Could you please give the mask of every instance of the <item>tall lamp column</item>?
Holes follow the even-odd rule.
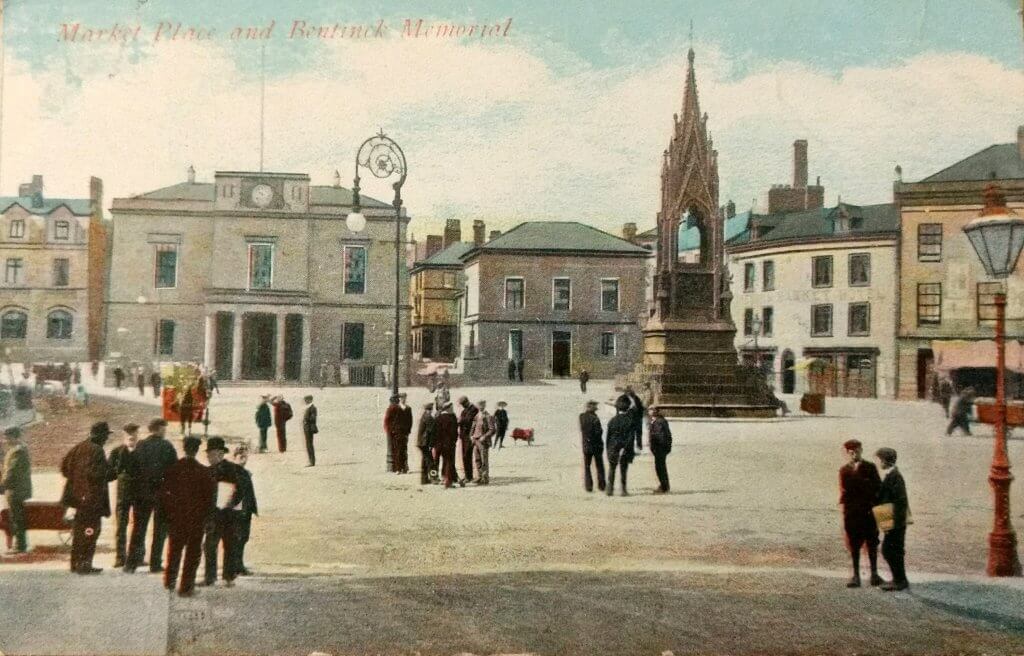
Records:
[[[362,231],[366,224],[365,216],[361,213],[359,167],[367,168],[375,177],[383,179],[397,177],[392,186],[394,190],[393,206],[395,214],[394,324],[390,373],[391,381],[391,396],[397,396],[399,392],[399,382],[401,310],[401,209],[402,203],[401,190],[407,176],[407,163],[402,149],[381,130],[378,134],[364,141],[357,151],[353,189],[353,210],[346,218],[346,224],[350,231],[357,233]],[[391,442],[387,439],[386,452],[386,471],[393,471],[393,456]]]
[[[989,552],[987,570],[988,576],[1021,576],[1021,566],[1017,553],[1016,534],[1011,524],[1009,495],[1012,479],[1006,441],[1007,409],[1005,395],[1005,318],[1006,296],[1002,291],[993,296],[996,310],[995,340],[996,346],[996,389],[994,435],[994,451],[988,479],[994,493],[994,517],[993,528],[989,536]],[[985,191],[985,205],[979,217],[966,226],[964,230],[989,276],[1005,280],[1013,272],[1024,243],[1024,220],[1010,213],[1005,204],[1005,198],[995,185],[989,185]]]

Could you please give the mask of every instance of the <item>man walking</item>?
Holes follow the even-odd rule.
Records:
[[[115,514],[116,518],[115,533],[115,558],[114,567],[119,568],[125,565],[127,551],[129,518],[136,524],[139,520],[135,497],[140,481],[140,474],[135,452],[138,441],[138,424],[130,423],[123,427],[124,434],[122,444],[111,451],[109,461],[116,478]]]
[[[115,383],[115,387],[118,392],[122,389],[124,383],[125,375],[124,371],[120,365],[117,365],[113,370],[113,375]]]
[[[856,588],[861,586],[860,568],[860,554],[863,547],[867,552],[871,570],[870,584],[875,587],[882,583],[877,568],[878,530],[872,509],[876,503],[881,483],[877,468],[872,463],[862,460],[862,445],[859,440],[851,439],[842,444],[848,460],[839,470],[840,495],[839,502],[843,507],[844,528],[847,545],[852,561],[853,575],[847,584],[847,588]]]
[[[307,467],[311,467],[315,466],[314,435],[318,433],[317,416],[317,409],[313,402],[313,396],[309,395],[304,397],[305,407],[303,417],[303,429],[308,459]]]
[[[413,425],[413,417],[411,408],[406,403],[407,397],[406,393],[399,393],[398,430],[398,434],[396,440],[397,451],[393,452],[396,462],[397,471],[404,474],[409,472],[408,461],[408,444]]]
[[[432,450],[434,446],[435,420],[433,413],[433,402],[423,404],[423,411],[420,416],[417,431],[417,440],[416,444],[421,453],[421,485],[433,483],[431,473],[435,466],[435,462],[432,456]]]
[[[666,462],[667,455],[671,452],[672,444],[672,435],[668,421],[661,413],[657,406],[650,406],[649,411],[651,419],[649,426],[648,444],[654,458],[655,470],[660,485],[655,492],[663,494],[669,492],[670,486]]]
[[[587,390],[587,384],[590,377],[589,372],[585,369],[581,369],[578,375],[580,385],[581,393],[586,394]]]
[[[951,419],[947,428],[946,435],[951,435],[954,429],[959,427],[963,431],[965,435],[971,436],[969,418],[975,398],[975,390],[971,387],[967,387],[962,390],[958,396],[953,406],[951,413]]]
[[[181,577],[177,595],[184,597],[192,595],[197,571],[202,553],[202,543],[206,521],[213,509],[216,487],[211,471],[195,459],[203,441],[196,437],[188,436],[183,439],[184,456],[167,469],[159,495],[159,501],[168,519],[169,533],[168,558],[164,575],[164,587],[169,591],[174,589],[180,569]]]
[[[162,486],[166,470],[178,460],[175,448],[165,437],[167,422],[159,417],[149,422],[149,436],[139,442],[135,453],[140,479],[135,498],[136,510],[136,520],[133,525],[124,567],[125,573],[132,573],[141,565],[144,558],[146,535],[151,516],[153,520],[153,534],[150,547],[149,560],[150,573],[162,572],[162,556],[168,528],[164,511],[158,503],[158,493]]]
[[[591,471],[592,467],[596,470],[598,490],[605,491],[606,485],[603,458],[604,447],[603,442],[603,432],[601,422],[597,415],[598,401],[591,400],[586,403],[585,411],[579,415],[580,434],[584,465],[584,487],[587,492],[592,492],[594,485],[593,476]]]
[[[287,445],[286,428],[286,423],[293,417],[293,413],[292,409],[283,396],[277,396],[273,402],[273,417],[276,434],[278,448],[280,453],[286,452]]]
[[[154,398],[159,398],[162,384],[162,378],[158,368],[154,368],[154,369],[150,376],[150,384]]]
[[[21,431],[19,427],[9,427],[4,431],[5,449],[2,472],[0,472],[0,491],[4,496],[9,513],[9,529],[14,539],[14,547],[7,553],[14,554],[27,553],[27,528],[24,505],[26,500],[32,497],[31,466],[28,450],[21,439]]]
[[[259,453],[266,453],[267,449],[267,431],[272,424],[271,411],[268,403],[269,395],[263,395],[255,413],[255,422],[259,431]]]
[[[145,371],[141,365],[136,368],[136,382],[140,397],[145,395],[145,386],[146,382]]]
[[[621,496],[628,496],[627,485],[627,470],[634,456],[633,440],[634,436],[634,422],[630,414],[630,408],[629,401],[620,397],[615,404],[617,415],[610,420],[607,428],[606,445],[609,472],[606,492],[608,496],[612,496],[614,492],[616,469],[621,467]]]
[[[473,454],[472,431],[476,416],[479,410],[471,404],[466,396],[461,396],[457,402],[461,409],[458,422],[460,446],[464,475],[459,484],[473,480]]]
[[[493,418],[486,410],[486,402],[482,400],[477,403],[478,412],[475,417],[471,437],[473,444],[473,457],[477,475],[475,482],[479,485],[489,485],[489,451],[495,430]]]
[[[89,438],[79,443],[66,454],[61,465],[61,472],[66,480],[62,501],[64,506],[76,509],[73,525],[70,569],[78,574],[94,574],[103,570],[92,566],[97,540],[100,534],[102,518],[110,516],[108,484],[115,477],[109,467],[103,448],[111,432],[106,422],[98,422],[92,425]]]
[[[458,421],[454,415],[451,401],[444,403],[435,422],[435,437],[434,456],[435,462],[441,462],[441,474],[445,488],[450,488],[456,477],[455,456],[459,430]],[[465,487],[465,480],[459,481],[461,486]]]
[[[212,587],[217,577],[218,547],[223,544],[222,576],[226,587],[232,587],[237,574],[236,543],[242,500],[245,494],[245,480],[246,475],[241,467],[225,458],[228,450],[222,437],[209,437],[206,452],[212,475],[217,484],[217,493],[216,506],[206,521],[204,552],[205,575],[203,585]]]
[[[878,505],[892,504],[893,526],[885,532],[881,549],[892,575],[892,581],[881,585],[883,591],[900,591],[909,588],[904,562],[905,554],[905,535],[910,511],[907,492],[904,479],[896,467],[897,453],[894,449],[882,447],[875,453],[884,474],[879,491]]]

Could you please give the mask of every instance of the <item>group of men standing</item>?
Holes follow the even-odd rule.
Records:
[[[259,432],[259,453],[267,453],[268,432],[271,427],[275,428],[278,453],[285,453],[287,449],[287,422],[293,418],[294,414],[291,406],[282,395],[275,396],[263,395],[256,409],[254,420]],[[314,437],[319,431],[317,423],[317,409],[310,394],[303,398],[304,403],[302,423],[308,460],[307,467],[315,466],[315,454]]]
[[[106,457],[104,447],[112,432],[106,422],[94,423],[88,438],[73,447],[62,460],[61,471],[66,480],[61,504],[74,510],[70,569],[76,574],[95,574],[102,570],[92,565],[103,518],[112,515],[107,483],[116,480],[116,520],[115,565],[130,574],[145,564],[145,539],[151,520],[153,525],[148,564],[150,573],[164,572],[164,586],[173,590],[180,576],[179,595],[191,596],[201,556],[205,556],[205,570],[202,585],[213,585],[217,577],[217,562],[219,546],[223,554],[222,578],[229,587],[237,576],[249,573],[244,564],[244,548],[248,538],[252,515],[258,515],[255,492],[249,472],[245,468],[247,453],[244,447],[235,450],[235,463],[227,459],[228,447],[220,436],[206,439],[207,468],[196,459],[203,442],[199,437],[185,436],[182,441],[184,456],[179,459],[175,448],[165,437],[167,422],[159,418],[148,423],[149,435],[140,441],[136,424],[125,425],[123,442]],[[169,538],[166,569],[164,565],[164,547]]]
[[[639,436],[634,404],[626,392],[615,400],[616,415],[608,423],[607,432],[603,433],[600,419],[597,414],[598,402],[593,400],[587,402],[584,412],[580,414],[579,420],[584,467],[584,489],[588,492],[593,492],[595,475],[598,488],[609,496],[613,496],[617,471],[620,481],[621,495],[628,496],[627,481],[628,469],[642,445],[643,415],[640,415]],[[660,484],[654,493],[667,493],[670,488],[666,459],[672,448],[672,434],[668,423],[656,406],[651,406],[648,428],[648,445],[655,459],[655,470]],[[608,468],[608,479],[606,483],[604,461],[605,450],[607,452]]]

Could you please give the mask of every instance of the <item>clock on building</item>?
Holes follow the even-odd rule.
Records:
[[[270,185],[262,183],[255,186],[251,189],[250,196],[252,204],[260,208],[265,208],[269,206],[274,196],[273,188]]]

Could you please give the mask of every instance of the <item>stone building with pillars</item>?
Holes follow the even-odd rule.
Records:
[[[108,358],[125,364],[190,361],[205,364],[223,381],[320,382],[321,372],[329,372],[329,382],[377,384],[391,357],[395,269],[394,210],[388,204],[363,196],[361,205],[368,224],[359,234],[350,231],[343,220],[351,210],[352,193],[335,182],[333,186],[311,185],[307,174],[218,171],[213,182],[197,182],[190,166],[187,181],[128,198],[115,198],[111,209],[114,225],[108,305]],[[403,264],[398,276],[407,284],[408,274]],[[408,306],[402,307],[403,321],[408,324]],[[409,218],[402,215],[403,231]]]

